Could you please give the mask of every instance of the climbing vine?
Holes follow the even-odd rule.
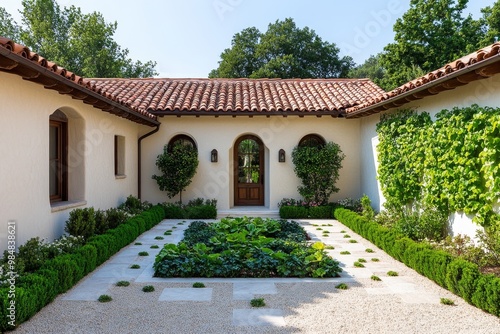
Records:
[[[395,208],[421,201],[447,213],[454,212],[462,212],[475,215],[475,221],[486,227],[498,221],[499,216],[493,212],[493,207],[500,197],[500,109],[496,109],[474,105],[470,107],[442,111],[436,115],[436,120],[432,121],[429,114],[406,110],[383,117],[377,126],[377,131],[379,136],[378,155],[379,164],[378,173],[382,191],[387,200],[387,205]]]

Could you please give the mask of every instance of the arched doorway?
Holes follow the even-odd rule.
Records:
[[[234,205],[239,206],[248,206],[253,205],[257,206],[264,205],[264,146],[262,142],[258,137],[250,135],[246,135],[239,138],[236,142],[234,148],[234,198]]]

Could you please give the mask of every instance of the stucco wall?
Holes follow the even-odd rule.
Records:
[[[329,117],[286,117],[279,116],[267,117],[198,117],[185,116],[181,117],[161,117],[162,124],[159,132],[143,141],[143,149],[142,198],[151,202],[178,201],[179,197],[168,199],[165,193],[159,190],[155,180],[150,176],[160,173],[155,165],[157,155],[161,153],[165,144],[175,135],[186,134],[193,138],[198,148],[199,156],[199,167],[192,183],[183,194],[183,202],[199,197],[218,199],[218,210],[225,210],[234,206],[233,183],[233,147],[237,139],[242,135],[251,134],[260,138],[265,146],[265,163],[266,167],[265,182],[265,206],[271,209],[277,209],[278,202],[284,198],[300,198],[296,189],[300,183],[293,171],[291,152],[301,138],[308,134],[314,133],[320,135],[327,141],[338,143],[346,156],[337,186],[340,188],[340,192],[332,195],[332,200],[360,196],[361,183],[360,174],[360,120],[337,119]],[[217,149],[219,158],[217,163],[210,163],[210,151]],[[286,163],[278,163],[278,152],[282,148],[286,153]]]
[[[451,109],[454,107],[466,107],[476,103],[481,106],[500,107],[500,74],[488,79],[477,81],[461,87],[419,100],[414,101],[406,105],[402,106],[402,110],[410,108],[427,112],[434,118],[438,112],[444,109]],[[369,196],[375,209],[379,210],[383,208],[384,199],[381,193],[377,178],[377,157],[376,146],[378,142],[376,130],[376,125],[379,121],[382,114],[375,114],[361,119],[361,161],[362,167],[361,176],[362,180],[361,185],[361,191]],[[467,234],[474,236],[475,230],[479,227],[471,222],[471,218],[459,213],[455,213],[449,218],[452,225],[452,233],[456,234],[458,233]],[[392,112],[396,109],[387,111]]]
[[[92,107],[72,98],[44,88],[40,85],[26,81],[15,75],[0,73],[0,89],[2,101],[0,105],[0,114],[2,118],[0,136],[0,154],[1,158],[0,171],[0,251],[6,248],[7,224],[9,220],[15,221],[17,230],[16,240],[18,246],[35,236],[49,240],[61,236],[71,208],[55,212],[49,201],[49,116],[58,109],[64,112],[68,118],[69,146],[69,194],[70,200],[87,202],[85,206],[104,209],[116,206],[125,200],[129,194],[137,195],[137,140],[140,131],[144,132],[147,128]],[[114,173],[114,135],[121,135],[125,137],[126,178],[116,179]]]

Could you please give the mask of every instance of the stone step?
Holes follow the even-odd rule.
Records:
[[[279,218],[279,210],[272,210],[265,208],[258,207],[254,208],[241,208],[225,210],[218,210],[218,218],[231,217],[250,217],[273,218]]]

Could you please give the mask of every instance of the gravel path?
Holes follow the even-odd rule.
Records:
[[[100,267],[67,293],[62,295],[17,329],[15,333],[184,333],[363,333],[447,333],[500,334],[500,319],[476,308],[395,260],[369,242],[334,220],[314,220],[301,222],[311,236],[336,247],[329,253],[341,262],[344,271],[341,278],[320,280],[278,279],[166,279],[152,278],[150,265],[155,253],[149,245],[159,242],[153,238],[176,225],[179,221],[167,220],[138,238],[143,246],[129,246]],[[178,225],[174,234],[161,242],[178,242],[186,225]],[[266,306],[262,308],[252,308],[248,301],[255,296],[265,298]],[[170,298],[190,299],[201,290],[210,299],[197,301],[179,300],[163,300]],[[108,303],[99,303],[94,299],[104,291],[114,299]],[[148,260],[134,258],[131,254],[144,249],[151,254]],[[131,276],[127,267],[142,260],[142,268]],[[205,282],[206,289],[175,290],[181,288],[190,288],[195,281]],[[129,287],[117,287],[112,283],[121,279],[131,280]],[[359,258],[366,258],[365,268],[357,268],[352,265]],[[455,302],[455,306],[440,305],[440,298],[449,298]],[[155,291],[147,294],[141,291],[143,285],[154,285]],[[340,282],[345,282],[350,289],[341,290],[334,288]],[[175,297],[171,291],[196,291]],[[387,277],[388,270],[399,272],[399,277]],[[369,278],[373,275],[379,276],[383,281],[374,281]],[[331,231],[329,237],[322,237],[323,230]],[[367,253],[366,248],[374,249],[375,253]],[[340,255],[348,249],[351,255]],[[358,243],[349,243],[348,239],[355,239]],[[380,262],[372,262],[371,258],[378,258]],[[343,238],[348,233],[352,238]],[[114,277],[105,275],[112,272]]]

